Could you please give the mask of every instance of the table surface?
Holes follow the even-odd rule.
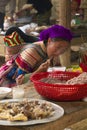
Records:
[[[0,129],[7,130],[50,130],[48,129],[53,130],[65,130],[63,129],[68,130],[64,128],[72,128],[69,130],[87,130],[87,102],[82,101],[78,101],[64,102],[60,102],[49,100],[50,101],[59,105],[64,108],[65,113],[64,114],[63,116],[55,121],[43,124],[36,125],[26,126],[0,126]],[[26,86],[27,89],[25,89],[26,96],[27,94],[29,98],[44,99],[44,98],[39,95],[36,91],[32,83],[28,84]],[[45,100],[47,100],[46,98]]]

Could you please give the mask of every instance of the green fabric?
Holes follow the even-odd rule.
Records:
[[[27,83],[30,79],[31,73],[27,74],[25,74],[24,77],[24,79],[23,83]]]

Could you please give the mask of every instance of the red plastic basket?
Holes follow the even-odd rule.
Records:
[[[62,72],[58,71],[60,72],[53,72],[55,73],[50,72],[46,72],[34,74],[35,75],[31,76],[31,81],[33,81],[34,85],[35,88],[40,95],[44,97],[52,100],[61,101],[67,101],[80,100],[87,96],[87,84],[80,84],[72,85],[56,84],[51,84],[39,81],[42,80],[40,79],[46,78],[50,76],[54,78],[54,77],[59,79],[62,80],[68,80],[74,77],[79,75],[81,73],[73,72]]]

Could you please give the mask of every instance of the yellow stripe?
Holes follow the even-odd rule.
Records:
[[[36,49],[30,48],[27,49],[23,52],[21,54],[22,59],[33,66],[39,61],[37,60],[42,60],[42,59],[39,54],[34,50]]]
[[[10,42],[11,45],[9,46],[14,46],[12,40],[8,38],[6,38],[6,42]]]

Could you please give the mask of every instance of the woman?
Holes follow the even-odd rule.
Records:
[[[20,79],[20,74],[21,75],[24,76],[24,75],[32,73],[32,74],[34,73],[46,71],[50,65],[50,60],[54,58],[56,56],[58,56],[67,50],[70,46],[70,42],[72,38],[72,35],[70,31],[66,28],[62,26],[56,25],[54,25],[45,30],[40,33],[40,41],[27,45],[23,49],[13,60],[14,61],[7,61],[11,63],[12,63],[12,69],[10,64],[10,71],[9,71],[5,74],[1,76],[1,80],[2,78],[9,79],[9,80],[15,82],[16,80],[18,84],[24,83],[18,79]]]
[[[28,35],[25,33],[19,28],[15,26],[14,26],[12,27],[11,27],[6,31],[4,41],[6,42],[4,42],[6,46],[5,61],[8,61],[10,58],[11,60],[11,58],[13,55],[18,53],[21,49],[21,47],[22,49],[24,45],[29,44],[30,44],[39,40],[38,38],[34,36]],[[11,45],[13,46],[9,45],[9,40],[12,41],[14,41],[15,39],[16,37],[16,39],[15,44],[17,45]],[[18,45],[19,42],[18,39],[19,39],[21,43],[20,46],[15,46]],[[18,44],[17,42],[18,40]]]

